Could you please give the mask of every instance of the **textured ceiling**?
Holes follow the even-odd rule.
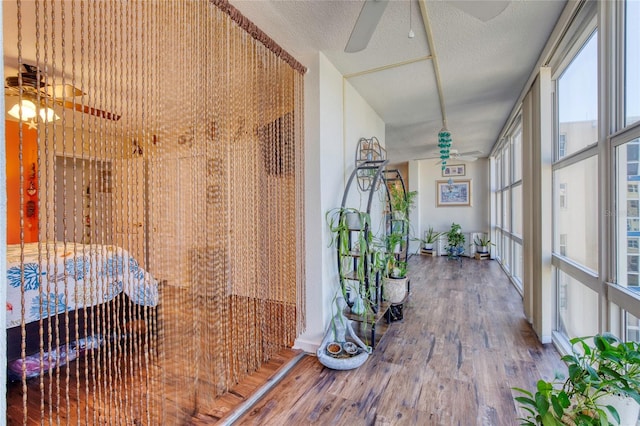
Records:
[[[496,1],[426,0],[431,23],[435,48],[439,63],[449,130],[452,134],[454,148],[461,152],[478,150],[486,157],[496,140],[565,4],[565,0],[515,0],[501,3],[507,7],[496,17],[479,19],[461,10],[470,5],[477,11],[486,9]],[[231,3],[295,57],[302,61],[321,50],[344,76],[430,55],[418,1],[390,0],[366,50],[355,53],[344,53],[344,49],[363,4],[363,0],[345,1],[317,0],[231,0]],[[350,77],[349,81],[386,123],[386,142],[390,159],[395,162],[426,157],[435,152],[438,131],[443,127],[432,60],[423,60],[411,64],[374,73]],[[15,33],[15,2],[4,2],[4,47],[6,75],[15,75],[17,59]],[[85,87],[94,95],[109,91],[110,87]],[[27,1],[22,3],[27,12],[22,16],[32,16],[33,2]],[[415,38],[408,39],[410,7]],[[33,46],[35,42],[27,32],[23,40],[24,46]],[[33,61],[33,56],[26,52],[24,58]]]
[[[453,147],[461,152],[478,150],[486,157],[508,117],[564,6],[566,1],[513,0],[498,16],[484,21],[463,11],[463,3],[472,3],[480,11],[496,1],[466,2],[442,0],[426,2],[432,28],[434,45],[440,68],[448,126],[453,138]],[[367,48],[359,53],[344,53],[344,48],[362,6],[363,1],[255,1],[231,0],[232,4],[298,59],[321,50],[343,75],[345,75],[425,56],[430,54],[417,1],[391,1],[384,13]],[[386,142],[390,159],[395,162],[424,157],[434,152],[442,122],[432,62],[427,60],[396,68],[348,79],[386,123]],[[410,6],[415,37],[408,39]]]

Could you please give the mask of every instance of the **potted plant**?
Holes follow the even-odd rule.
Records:
[[[337,247],[340,278],[342,286],[343,296],[354,313],[361,314],[368,310],[366,303],[369,299],[368,290],[364,284],[370,276],[370,269],[364,259],[370,256],[372,251],[372,237],[370,231],[370,216],[366,212],[362,212],[354,208],[344,208],[340,207],[327,211],[325,218],[331,232],[332,236],[329,246]],[[346,285],[347,276],[355,277],[361,286]],[[349,297],[352,290],[356,293],[353,299]],[[358,259],[355,263],[354,258]]]
[[[476,247],[476,251],[479,253],[484,254],[489,252],[489,246],[493,245],[494,246],[496,245],[490,241],[489,236],[485,237],[484,234],[482,237],[476,236],[474,239],[474,243]]]
[[[463,254],[464,250],[465,237],[459,224],[452,223],[450,230],[446,233],[448,241],[447,249],[448,257],[451,258],[456,258]]]
[[[572,338],[572,353],[561,358],[567,363],[569,375],[563,383],[558,376],[554,382],[538,381],[536,394],[517,388],[513,388],[524,396],[515,397],[529,416],[521,419],[525,425],[584,424],[606,425],[611,423],[623,425],[635,425],[638,419],[640,398],[640,345],[636,342],[623,342],[613,335],[607,333],[592,337]]]
[[[392,304],[397,304],[402,303],[406,295],[407,289],[407,263],[397,259],[392,255],[390,258],[387,275],[383,283],[383,292],[385,300],[386,300]]]
[[[399,220],[406,219],[415,205],[417,195],[417,191],[410,191],[405,193],[400,185],[392,185],[389,189],[391,209],[395,219]]]
[[[426,250],[433,250],[434,245],[441,236],[445,234],[444,232],[435,232],[433,228],[429,227],[425,234],[425,238],[422,241],[423,248]]]

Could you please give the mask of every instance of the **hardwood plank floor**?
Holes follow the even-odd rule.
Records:
[[[542,346],[524,317],[521,298],[495,261],[479,260],[464,258],[459,262],[440,257],[413,256],[410,261],[412,299],[405,305],[403,321],[392,323],[368,361],[357,370],[336,371],[325,368],[312,356],[304,357],[284,379],[235,424],[246,425],[472,425],[517,425],[520,414],[513,399],[512,386],[534,389],[536,381],[541,377],[551,379],[556,371],[567,371],[556,350],[550,345]]]

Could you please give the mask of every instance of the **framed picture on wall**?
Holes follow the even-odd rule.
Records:
[[[466,179],[464,180],[440,180],[436,181],[436,187],[437,207],[449,207],[447,206],[460,207],[471,206],[471,179]]]
[[[460,165],[447,165],[442,171],[442,176],[445,177],[466,176],[466,165],[462,164],[458,164]]]

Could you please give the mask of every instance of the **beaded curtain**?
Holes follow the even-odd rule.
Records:
[[[13,382],[8,384],[8,400],[18,395],[23,404],[9,404],[9,424],[183,424],[196,414],[210,412],[216,399],[283,349],[291,346],[304,327],[303,76],[306,69],[225,1],[36,0],[13,2],[4,8],[5,30],[17,34],[17,46],[5,46],[5,63],[20,78],[6,105],[30,101],[41,111],[53,110],[56,116],[19,116],[14,134],[7,131],[7,144],[17,145],[17,156],[6,160],[19,165],[19,187],[28,189],[33,180],[38,185],[35,196],[20,190],[19,206],[35,199],[35,211],[20,207],[20,243],[14,245],[16,287],[21,293],[16,306],[18,339],[7,342],[18,350]],[[31,133],[36,141],[37,161],[25,160]],[[25,234],[36,227],[38,242],[27,242]],[[29,288],[29,264],[40,275]],[[41,307],[32,308],[29,291],[34,291]],[[33,65],[30,75],[22,64]],[[26,359],[36,359],[34,369]]]

